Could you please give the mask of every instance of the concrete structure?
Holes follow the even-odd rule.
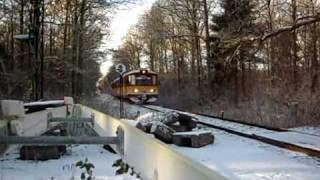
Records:
[[[12,100],[1,100],[0,103],[0,117],[10,117],[14,116],[16,117],[20,117],[20,118],[25,116],[24,105],[22,101]]]
[[[81,105],[77,105],[72,108],[73,116],[84,118],[92,118],[92,114],[94,117],[94,130],[104,139],[107,137],[117,137],[121,139],[117,144],[112,146],[121,156],[124,161],[134,168],[135,172],[139,173],[142,178],[146,180],[193,180],[197,179],[206,180],[212,180],[217,179],[222,180],[227,178],[200,163],[193,160],[188,157],[181,154],[169,146],[153,137],[126,123],[90,108]],[[67,106],[62,106],[64,107],[52,108],[46,110],[25,115],[25,117],[20,116],[14,120],[11,121],[11,129],[17,136],[38,136],[47,130],[48,118],[48,114],[52,113],[52,117],[66,117],[67,113]],[[10,114],[16,114],[12,111]],[[40,137],[39,142],[43,140]],[[112,141],[116,139],[109,139]]]
[[[217,179],[222,180],[227,178],[200,163],[194,161],[178,152],[166,144],[130,125],[126,123],[90,108],[83,106],[82,115],[84,117],[90,117],[92,112],[95,117],[95,123],[94,130],[101,136],[113,136],[116,134],[118,126],[122,128],[124,132],[124,148],[122,156],[125,162],[134,167],[135,171],[139,173],[143,179],[150,180],[194,180],[198,179],[205,180],[212,180]],[[119,153],[118,149],[115,150]]]

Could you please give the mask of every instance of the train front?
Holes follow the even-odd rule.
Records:
[[[126,96],[132,101],[136,103],[148,103],[155,102],[158,98],[158,77],[156,73],[148,70],[137,70],[139,71],[134,71],[126,75],[128,77],[124,78],[128,81],[125,92]]]

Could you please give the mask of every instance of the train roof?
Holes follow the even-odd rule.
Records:
[[[123,76],[127,76],[133,74],[139,73],[144,70],[146,70],[148,74],[153,74],[157,75],[157,73],[153,71],[146,69],[137,69],[139,70],[135,70],[129,71],[123,74]],[[119,80],[119,77],[117,78],[110,83],[112,84]]]
[[[148,74],[158,74],[156,72],[146,69],[137,69],[139,70],[135,70],[129,71],[123,74],[123,76],[129,75],[132,74],[139,73],[144,70],[147,71]]]

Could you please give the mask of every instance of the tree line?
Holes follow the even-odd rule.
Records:
[[[119,4],[125,2],[120,0],[52,0],[48,1],[38,0],[0,0],[0,98],[14,98],[28,100],[33,100],[63,97],[65,95],[80,97],[84,95],[89,95],[95,93],[96,82],[100,76],[100,62],[104,60],[105,52],[100,48],[103,40],[109,35],[108,30],[112,11]]]
[[[279,126],[292,126],[319,122],[320,112],[317,106],[320,102],[319,83],[319,61],[320,45],[319,41],[320,29],[319,25],[320,17],[320,2],[316,0],[260,0],[256,1],[244,0],[157,0],[149,11],[143,14],[137,24],[131,28],[120,48],[113,53],[113,60],[115,64],[119,62],[126,64],[131,69],[146,67],[159,73],[161,87],[159,103],[189,109],[208,110],[217,114],[223,113],[232,118],[244,119],[264,124]],[[111,71],[106,79],[112,80],[115,72]]]

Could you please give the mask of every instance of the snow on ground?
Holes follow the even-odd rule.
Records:
[[[278,140],[291,143],[312,149],[319,150],[320,152],[320,136],[309,135],[307,134],[303,134],[295,132],[277,132],[270,134],[266,134],[263,136]]]
[[[316,126],[305,126],[289,129],[296,132],[297,132],[309,134],[313,135],[320,136],[320,125]]]
[[[240,179],[260,180],[265,179],[275,180],[290,179],[311,179],[318,180],[320,176],[320,160],[306,156],[302,154],[292,152],[252,140],[229,134],[219,130],[215,130],[211,129],[211,130],[215,136],[215,143],[201,148],[187,148],[171,145],[179,151],[195,160],[200,162],[213,169],[222,172],[231,172]]]
[[[84,102],[83,104],[91,107],[97,110],[112,116],[115,117],[119,118],[120,117],[119,112],[120,112],[119,108],[120,104],[119,99],[107,94],[101,94],[94,99],[90,99],[90,100]],[[140,108],[135,105],[131,104],[125,103],[124,104],[125,113],[124,114],[126,118],[130,119],[134,119],[139,116],[147,113],[151,111],[149,110],[144,108]]]
[[[223,174],[231,174],[240,179],[259,180],[303,179],[318,180],[320,176],[320,159],[280,148],[257,141],[230,134],[223,131],[210,128],[203,127],[203,130],[210,130],[215,136],[215,143],[201,148],[188,148],[172,145],[175,149],[197,161],[201,162],[208,167],[217,171]],[[209,122],[213,124],[252,134],[271,135],[276,132],[238,124],[200,116],[196,116],[199,120]],[[126,112],[131,115],[139,111],[141,116],[151,111],[137,106],[125,104]],[[113,104],[115,103],[109,95],[105,95],[99,98],[104,99],[104,103]],[[151,107],[163,111],[172,111],[169,109],[153,106]],[[116,112],[118,107],[116,106]]]
[[[19,151],[18,146],[12,146],[4,155],[0,157],[0,180],[5,180],[69,180],[73,178],[76,179],[80,179],[80,175],[82,171],[77,167],[75,167],[76,162],[80,160],[84,161],[87,157],[89,162],[93,163],[95,167],[93,171],[94,176],[96,180],[133,180],[138,179],[128,174],[120,175],[115,175],[116,168],[111,166],[115,160],[119,159],[120,157],[105,150],[101,146],[95,145],[75,145],[67,148],[68,150],[67,154],[56,160],[40,161],[23,161],[18,159],[19,155]]]
[[[249,134],[254,134],[262,136],[267,137],[281,141],[302,146],[305,147],[311,148],[316,150],[320,150],[320,136],[318,131],[320,131],[320,127],[316,128],[306,127],[297,130],[285,132],[276,132],[271,130],[263,129],[256,127],[254,127],[237,123],[225,121],[219,119],[190,114],[202,121],[205,122],[230,129],[237,131],[243,132]],[[163,111],[171,111],[168,109],[155,106],[150,106],[150,107]],[[300,130],[301,132],[298,131]],[[309,131],[306,130],[311,130]]]
[[[239,179],[282,179],[319,179],[320,175],[320,159],[283,149],[257,141],[230,134],[223,131],[210,128],[204,128],[212,131],[215,136],[215,143],[198,149],[180,147],[173,145],[179,151],[197,161],[199,161],[211,168],[226,173],[234,173]],[[315,147],[320,146],[319,137],[293,132],[276,132],[259,128],[251,127],[239,124],[201,116],[193,115],[200,120],[216,125],[251,134],[257,134],[291,142],[301,145]],[[153,106],[151,107],[163,111],[172,111],[169,109]]]

